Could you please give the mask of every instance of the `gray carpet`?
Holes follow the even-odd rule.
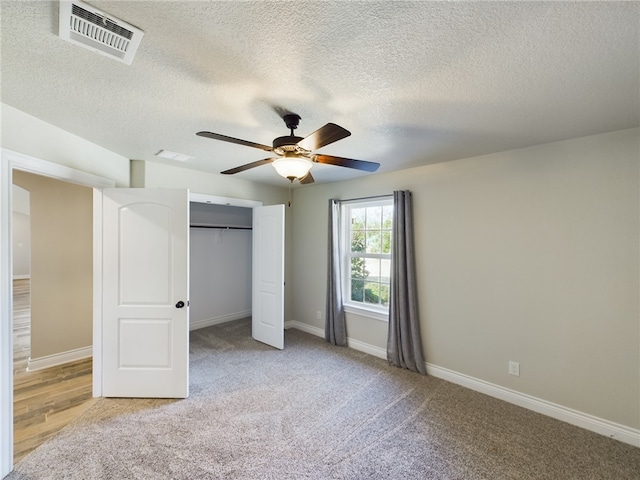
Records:
[[[389,366],[383,361],[350,349],[330,346],[322,339],[292,329],[286,332],[286,349],[280,352],[250,339],[250,321],[242,320],[191,332],[191,396],[185,400],[102,399],[59,434],[23,459],[7,479],[447,479],[640,479],[640,449],[589,432],[435,378],[427,378]]]

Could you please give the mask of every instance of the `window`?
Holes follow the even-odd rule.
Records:
[[[393,197],[381,197],[365,202],[342,203],[343,226],[342,230],[343,286],[343,301],[346,310],[365,310],[364,315],[373,314],[374,317],[387,320],[390,291],[391,251]]]

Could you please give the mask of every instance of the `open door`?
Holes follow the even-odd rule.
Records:
[[[103,190],[103,324],[102,339],[103,369],[103,396],[110,397],[186,398],[188,394],[189,341],[188,300],[189,233],[189,199],[187,190],[108,188]]]
[[[284,349],[284,204],[262,207],[254,207],[253,212],[253,236],[252,335],[254,339],[279,349]]]

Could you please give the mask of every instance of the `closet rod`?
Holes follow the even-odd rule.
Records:
[[[248,226],[235,226],[215,225],[190,225],[191,228],[200,228],[219,229],[223,229],[230,230],[228,229],[248,230],[252,230],[252,227]]]

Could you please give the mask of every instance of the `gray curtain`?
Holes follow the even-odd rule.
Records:
[[[347,346],[347,340],[345,323],[342,300],[341,275],[341,264],[339,242],[340,210],[340,202],[330,198],[329,203],[328,226],[328,260],[327,283],[327,296],[325,330],[325,339],[334,345]]]
[[[426,368],[422,355],[416,280],[414,240],[413,235],[413,219],[412,196],[410,191],[394,191],[393,223],[391,265],[391,290],[389,314],[389,326],[387,350],[387,359],[390,364],[426,375]]]

